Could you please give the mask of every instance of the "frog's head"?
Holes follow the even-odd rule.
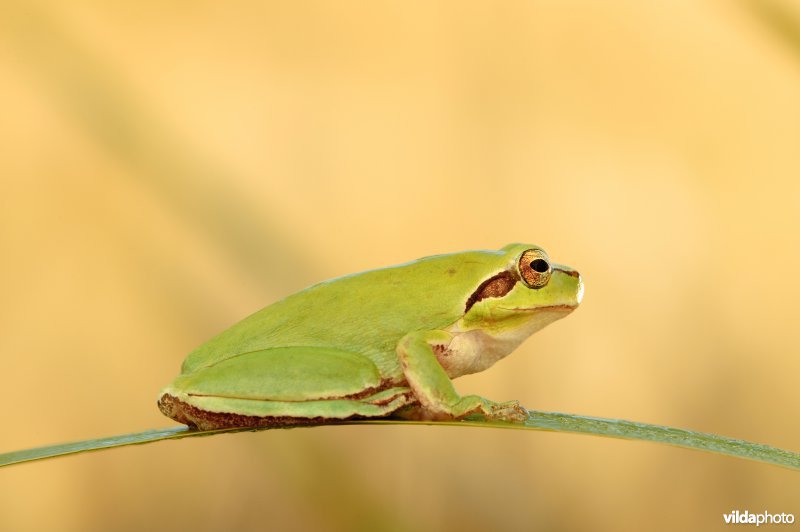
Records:
[[[480,330],[494,337],[500,337],[517,344],[546,325],[567,315],[579,305],[583,295],[583,283],[578,272],[566,266],[553,263],[545,251],[537,246],[528,244],[511,244],[501,249],[502,256],[496,271],[479,285],[465,303],[465,313],[458,326],[463,330]]]

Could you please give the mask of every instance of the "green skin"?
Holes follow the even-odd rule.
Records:
[[[256,312],[191,352],[183,363],[181,375],[162,391],[158,406],[170,418],[203,429],[237,426],[276,425],[395,415],[419,419],[452,419],[475,413],[510,421],[524,419],[527,413],[516,401],[497,403],[475,395],[459,396],[450,379],[484,370],[514,350],[526,337],[577,308],[584,289],[577,271],[550,262],[543,250],[530,244],[511,244],[498,251],[472,251],[427,257],[401,265],[359,273],[319,283]],[[536,282],[544,284],[530,287],[530,253],[543,259]],[[485,281],[505,275],[495,291]]]

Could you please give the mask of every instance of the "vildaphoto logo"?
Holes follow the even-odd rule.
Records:
[[[757,526],[764,524],[792,524],[796,521],[794,514],[788,513],[780,513],[772,514],[766,511],[762,513],[752,513],[746,510],[742,512],[738,510],[735,510],[722,516],[726,524],[754,524]]]

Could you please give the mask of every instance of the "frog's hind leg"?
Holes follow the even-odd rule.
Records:
[[[317,423],[325,421],[385,416],[414,401],[410,388],[400,387],[388,388],[382,380],[379,371],[372,361],[360,354],[335,349],[312,347],[282,347],[256,351],[235,356],[213,365],[179,377],[163,391],[158,403],[162,413],[177,421],[205,430],[233,427],[246,427]]]
[[[319,401],[309,401],[301,403],[232,399],[212,397],[192,397],[188,402],[168,393],[164,393],[157,404],[164,414],[181,423],[203,430],[209,430],[238,427],[254,427],[314,424],[351,419],[362,419],[388,416],[402,407],[414,402],[411,390],[407,388],[392,388],[379,393],[382,397],[376,398],[374,404],[370,398],[363,400],[339,399]]]

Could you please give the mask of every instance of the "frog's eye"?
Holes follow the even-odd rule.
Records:
[[[531,249],[523,252],[520,257],[518,265],[519,272],[525,284],[531,288],[540,288],[544,286],[549,282],[552,271],[548,256],[541,250],[535,249]]]

